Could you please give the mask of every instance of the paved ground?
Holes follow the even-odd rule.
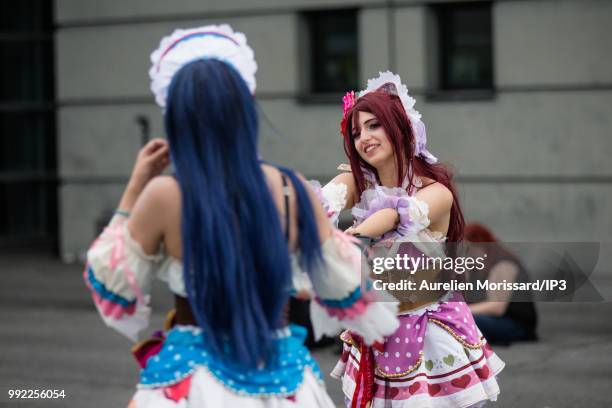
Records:
[[[81,266],[65,266],[50,256],[13,255],[0,257],[1,283],[0,292],[0,407],[122,407],[128,402],[137,378],[137,368],[130,355],[128,341],[105,327],[97,316],[81,281]],[[537,408],[612,407],[612,303],[557,304],[538,304],[542,322],[539,343],[495,348],[508,365],[499,379],[502,389],[499,401],[490,406],[500,408],[520,407]],[[64,389],[67,396],[63,401],[9,401],[6,395],[9,388]],[[324,372],[328,372],[337,357],[331,348],[314,353]],[[156,310],[167,310],[171,305],[164,302],[166,291],[159,286],[154,293]],[[337,382],[329,378],[328,390],[339,406],[342,398]],[[161,324],[162,313],[155,316],[154,326]]]

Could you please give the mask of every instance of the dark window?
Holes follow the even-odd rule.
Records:
[[[12,32],[23,32],[28,33],[42,31],[51,32],[52,26],[51,10],[54,2],[47,0],[21,0],[17,1],[4,1],[0,2],[0,27],[3,33]]]
[[[52,172],[55,168],[55,151],[53,138],[48,136],[53,134],[53,112],[45,111],[34,112],[27,110],[19,112],[0,112],[0,172]]]
[[[18,182],[0,182],[0,228],[0,246],[18,246],[43,243],[49,244],[51,230],[55,229],[55,214],[50,214],[50,210],[56,208],[45,204],[55,201],[57,187],[51,182],[22,180]]]
[[[0,79],[0,246],[29,245],[33,243],[55,244],[57,232],[57,190],[53,58],[53,35],[52,0],[24,0],[17,2],[0,2],[0,58],[2,62],[2,75]]]
[[[308,12],[304,14],[308,39],[308,47],[309,53],[307,61],[309,71],[306,79],[308,93],[332,93],[345,92],[350,89],[356,89],[358,85],[358,49],[357,10],[333,10],[325,11]]]
[[[51,42],[46,39],[33,40],[17,35],[9,41],[0,39],[0,59],[3,65],[0,80],[0,100],[4,103],[9,102],[35,102],[52,100],[53,93],[52,60],[52,51]]]
[[[438,57],[439,89],[444,90],[470,90],[493,89],[492,25],[491,18],[491,3],[485,2],[475,2],[473,3],[452,3],[432,6],[435,14],[438,35],[439,47]]]

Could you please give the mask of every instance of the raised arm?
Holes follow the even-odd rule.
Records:
[[[399,214],[396,209],[390,208],[384,208],[371,215],[367,219],[357,226],[348,228],[345,232],[352,235],[359,235],[374,238],[381,236],[386,233],[395,229],[399,221]]]
[[[132,209],[140,195],[151,180],[162,173],[169,164],[169,147],[166,141],[162,139],[153,139],[146,144],[139,152],[136,159],[129,181],[124,191],[118,207],[118,212],[123,213],[129,213]]]
[[[155,253],[159,244],[161,232],[153,233],[149,228],[159,228],[155,221],[145,228],[144,216],[147,211],[158,211],[151,205],[155,204],[153,191],[156,183],[150,183],[151,179],[159,174],[167,166],[167,145],[163,140],[150,141],[139,153],[132,175],[121,200],[117,213],[103,232],[92,244],[87,254],[87,263],[84,273],[84,280],[91,293],[95,305],[105,323],[135,341],[140,331],[148,325],[150,313],[148,302],[152,277],[153,264],[161,260],[161,256]],[[129,222],[137,238],[133,237],[128,226]],[[130,217],[132,210],[134,218]]]

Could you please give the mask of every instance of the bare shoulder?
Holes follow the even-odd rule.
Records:
[[[334,177],[330,182],[331,183],[342,183],[346,185],[351,189],[355,189],[356,185],[355,180],[352,173],[350,172],[343,172]]]
[[[264,163],[262,165],[261,163],[261,168],[264,173],[267,177],[269,176],[278,175],[280,171],[279,171],[277,167]]]
[[[450,209],[453,203],[453,195],[450,189],[441,183],[427,178],[423,178],[423,183],[424,187],[419,190],[416,194],[417,198],[418,198],[429,203],[438,203],[441,207]],[[427,183],[426,180],[430,180],[432,182]]]
[[[152,209],[169,209],[175,207],[180,207],[180,199],[181,195],[179,185],[175,178],[171,176],[157,176],[148,183],[138,199],[137,205],[141,207]]]
[[[161,199],[173,198],[173,196],[180,195],[180,188],[178,183],[176,179],[171,176],[158,176],[152,179],[147,185],[143,193],[145,192],[149,195]]]
[[[146,253],[152,254],[157,252],[159,244],[162,238],[168,231],[169,225],[174,224],[179,225],[180,208],[181,204],[180,199],[180,190],[178,184],[174,178],[169,176],[159,176],[152,179],[146,186],[138,198],[133,208],[129,221],[128,227],[133,238],[142,245]]]

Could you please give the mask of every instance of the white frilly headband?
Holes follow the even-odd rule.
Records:
[[[237,70],[248,86],[251,93],[254,94],[256,86],[255,74],[257,70],[257,66],[252,48],[247,44],[246,36],[240,32],[236,32],[227,24],[213,25],[189,29],[177,29],[171,35],[162,38],[159,46],[151,55],[152,66],[149,71],[151,82],[150,88],[155,96],[156,103],[163,109],[165,108],[169,85],[174,75],[181,67],[195,60],[210,58],[218,59],[227,63]]]
[[[366,89],[359,93],[359,97],[363,96],[371,92],[380,91],[396,94],[400,99],[413,128],[413,134],[415,135],[416,143],[414,155],[420,156],[427,162],[431,164],[437,163],[438,159],[427,149],[427,138],[425,125],[422,120],[422,116],[414,107],[416,100],[409,95],[407,87],[401,81],[400,76],[389,71],[384,72],[379,72],[379,76],[368,80]]]

